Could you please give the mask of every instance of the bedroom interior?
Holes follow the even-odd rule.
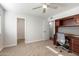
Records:
[[[78,56],[79,54],[79,10],[78,12],[79,8],[79,3],[0,3],[0,55],[3,56]]]

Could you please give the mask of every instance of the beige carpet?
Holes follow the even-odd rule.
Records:
[[[61,53],[59,51],[61,50],[59,48],[55,48],[55,46],[53,45],[53,42],[51,40],[41,41],[40,42],[30,43],[30,44],[24,44],[23,40],[20,40],[17,46],[14,46],[14,47],[4,48],[0,53],[1,56],[58,56],[58,55],[63,55],[63,56],[75,56],[75,54],[69,53],[68,52],[63,50],[63,52]],[[52,50],[52,49],[54,49]],[[55,50],[53,51],[53,50]],[[56,52],[55,51],[56,51]]]

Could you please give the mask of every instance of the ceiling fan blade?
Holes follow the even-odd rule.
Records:
[[[37,9],[43,7],[41,6],[37,7],[31,9]]]
[[[46,8],[43,8],[43,13],[46,13]]]
[[[59,7],[57,6],[53,6],[47,5],[47,7],[53,9],[57,9]]]

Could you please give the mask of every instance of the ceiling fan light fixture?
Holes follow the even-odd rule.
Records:
[[[45,4],[41,7],[47,9],[47,5],[46,6]]]

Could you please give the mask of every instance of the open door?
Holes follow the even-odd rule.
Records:
[[[24,18],[17,18],[17,43],[25,43],[25,22]]]

